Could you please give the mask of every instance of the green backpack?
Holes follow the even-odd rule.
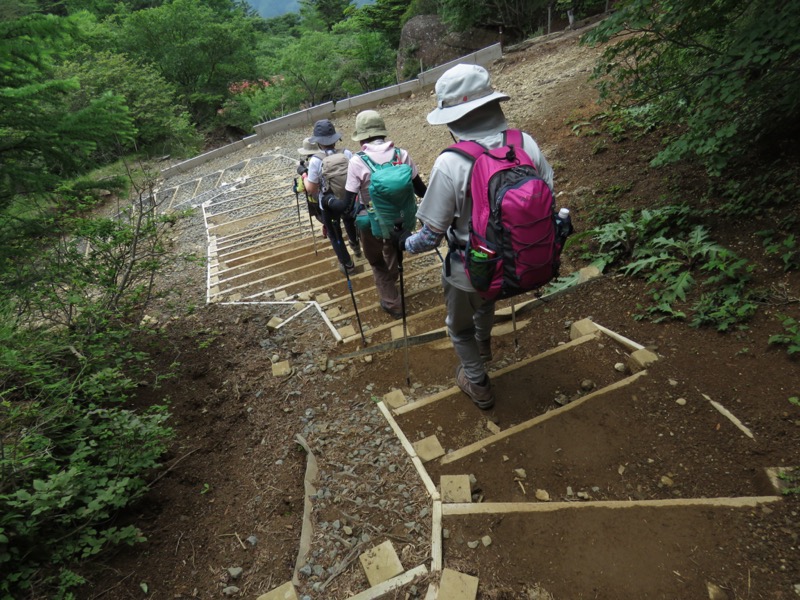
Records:
[[[394,160],[378,165],[363,152],[357,153],[367,165],[371,171],[370,182],[368,189],[371,200],[371,205],[368,210],[369,224],[372,234],[376,237],[388,240],[398,218],[403,220],[403,228],[410,231],[414,229],[416,224],[416,212],[417,206],[412,181],[412,170],[410,165],[402,163],[399,150],[395,149]]]

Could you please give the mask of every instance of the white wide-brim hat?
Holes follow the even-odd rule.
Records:
[[[511,98],[507,95],[496,91],[492,88],[489,74],[482,66],[469,64],[459,64],[446,71],[436,82],[435,87],[437,107],[427,115],[427,120],[430,124],[437,125],[450,123],[457,120],[479,107],[493,101],[503,101]]]
[[[311,138],[305,138],[303,141],[303,147],[298,149],[298,154],[305,157],[315,154],[319,151],[319,147],[315,144],[311,142]]]

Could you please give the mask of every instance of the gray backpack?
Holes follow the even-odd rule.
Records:
[[[353,210],[353,202],[348,207],[345,203],[346,184],[349,160],[342,152],[336,151],[330,154],[322,153],[316,154],[322,160],[320,203],[323,209],[328,211],[335,217],[339,217]]]

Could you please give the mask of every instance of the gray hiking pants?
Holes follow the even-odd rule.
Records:
[[[451,341],[463,367],[466,377],[471,381],[478,384],[482,383],[486,374],[484,363],[480,356],[477,340],[490,340],[494,317],[495,303],[491,301],[486,301],[476,292],[466,292],[450,284],[443,274],[442,281],[447,312],[446,323]]]

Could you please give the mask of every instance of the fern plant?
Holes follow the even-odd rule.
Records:
[[[638,217],[631,209],[621,214],[618,221],[607,223],[588,232],[599,245],[599,253],[604,259],[605,264],[610,264],[635,255],[635,251],[640,242],[651,238],[665,235],[671,226],[684,226],[688,218],[689,210],[688,206],[670,205],[663,208],[642,210]]]
[[[800,323],[797,319],[784,315],[778,315],[784,329],[783,333],[773,335],[769,337],[768,342],[770,344],[786,345],[789,355],[800,353]]]
[[[787,271],[800,269],[800,245],[794,233],[783,236],[777,231],[773,229],[756,232],[762,239],[766,256],[778,256],[783,264],[784,271]]]
[[[693,317],[689,325],[699,327],[706,325],[713,326],[719,331],[725,331],[750,319],[758,309],[758,303],[753,292],[747,291],[744,282],[737,282],[703,294],[700,298],[692,307]]]
[[[688,291],[695,285],[695,278],[692,272],[701,261],[705,261],[725,249],[710,240],[707,230],[701,226],[697,226],[690,233],[688,238],[684,240],[660,236],[652,240],[647,244],[639,247],[635,253],[636,260],[623,267],[620,271],[629,275],[637,275],[646,274],[646,280],[653,285],[653,298],[660,304],[672,305],[675,301],[686,302]]]
[[[604,266],[630,257],[630,261],[619,269],[622,274],[644,278],[648,285],[653,304],[639,307],[643,312],[638,318],[648,317],[657,323],[665,318],[686,319],[692,292],[701,284],[707,290],[690,306],[691,318],[690,324],[695,327],[710,325],[723,332],[749,319],[758,308],[757,293],[746,288],[753,266],[744,259],[714,241],[705,226],[694,226],[685,233],[690,212],[686,206],[668,206],[654,210],[644,210],[637,218],[631,210],[623,214],[619,221],[601,226],[589,232],[599,244],[600,251],[594,261]]]

